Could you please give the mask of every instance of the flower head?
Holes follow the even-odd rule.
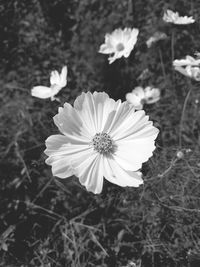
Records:
[[[114,30],[111,34],[106,34],[105,37],[105,43],[100,46],[100,47],[99,53],[108,54],[113,54],[108,57],[109,63],[109,64],[113,63],[115,60],[124,56],[126,58],[129,56],[135,45],[137,41],[137,35],[138,37],[139,30],[135,28],[131,29],[132,28],[125,28],[124,30],[120,29],[118,29]]]
[[[193,79],[197,81],[200,81],[200,67],[188,65],[189,66],[184,67],[180,66],[175,66],[175,70],[188,77]]]
[[[152,44],[160,40],[163,40],[167,38],[167,35],[165,33],[157,31],[157,32],[154,33],[146,42],[147,47],[149,48],[153,45]]]
[[[152,104],[156,102],[160,99],[160,91],[158,88],[154,88],[154,87],[149,86],[144,89],[141,87],[136,87],[131,93],[127,93],[126,95],[126,99],[129,103],[133,105],[135,109],[140,110],[142,109],[144,104]]]
[[[195,22],[195,21],[191,15],[191,17],[183,16],[179,16],[179,13],[178,12],[174,12],[168,9],[168,11],[167,9],[163,16],[163,20],[166,22],[180,25],[190,24]]]
[[[62,88],[66,86],[67,82],[67,66],[64,66],[61,71],[61,74],[59,74],[56,70],[51,72],[50,79],[50,87],[42,86],[35,86],[31,91],[31,95],[35,97],[43,99],[50,98],[52,100],[56,99],[54,97]]]
[[[63,108],[59,108],[58,114],[54,118],[54,122],[62,134],[54,135],[50,136],[46,141],[46,148],[45,152],[48,157],[46,163],[52,166],[53,175],[62,178],[66,178],[75,174],[79,179],[81,184],[94,193],[100,193],[102,190],[104,177],[109,181],[120,186],[132,186],[137,187],[143,183],[139,169],[142,167],[142,163],[148,160],[155,148],[154,141],[158,134],[158,129],[153,126],[148,116],[146,116],[144,111],[135,111],[134,107],[125,102],[121,103],[120,99],[116,102],[105,93],[83,93],[74,101],[74,107],[67,103],[65,103]]]
[[[174,67],[183,66],[199,66],[200,64],[200,59],[198,58],[196,59],[191,56],[187,55],[185,58],[186,59],[181,59],[179,60],[177,59],[173,61],[173,65]]]

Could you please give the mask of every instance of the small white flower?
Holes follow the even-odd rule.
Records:
[[[179,60],[177,59],[173,61],[173,65],[174,67],[181,66],[196,66],[200,65],[200,59],[198,58],[196,59],[191,56],[187,55],[185,59],[181,59]]]
[[[154,87],[149,86],[144,89],[145,97],[145,103],[148,104],[152,104],[158,101],[159,101],[160,97],[160,90],[158,88],[154,88]]]
[[[158,88],[154,88],[154,87],[149,86],[144,89],[141,87],[136,87],[131,93],[127,93],[126,95],[126,99],[129,103],[133,105],[136,110],[140,110],[142,109],[144,104],[152,104],[156,102],[160,99],[160,91]]]
[[[66,86],[67,82],[67,66],[64,66],[61,71],[61,74],[59,74],[56,70],[51,72],[50,79],[50,87],[42,86],[36,86],[32,88],[31,93],[32,96],[43,99],[50,98],[53,100],[56,98],[54,96],[64,87]]]
[[[180,25],[190,24],[195,22],[195,21],[191,15],[191,17],[183,16],[179,16],[179,13],[178,12],[174,12],[168,9],[168,11],[167,9],[163,16],[163,20],[166,22]]]
[[[135,88],[131,93],[127,93],[126,96],[126,100],[133,105],[136,110],[141,110],[143,108],[145,96],[144,90],[143,88],[138,86],[138,87]]]
[[[137,37],[139,33],[139,30],[135,28],[131,29],[132,28],[125,28],[124,30],[120,29],[118,29],[114,30],[111,34],[106,34],[105,37],[105,43],[100,46],[100,48],[99,53],[106,54],[110,54],[109,59],[108,57],[109,63],[109,64],[113,63],[115,60],[120,58],[124,56],[126,58],[129,56],[135,45],[137,41]]]
[[[186,76],[191,78],[197,81],[200,81],[200,67],[196,67],[189,65],[185,67],[179,66],[175,66],[175,70]]]
[[[154,33],[146,42],[147,47],[149,48],[153,45],[152,44],[160,40],[163,40],[167,38],[167,35],[165,33],[157,31],[157,32]]]
[[[186,67],[186,71],[189,77],[190,77],[197,81],[200,81],[200,67],[196,67],[188,66]]]
[[[96,193],[101,193],[103,185],[103,177],[112,183],[125,187],[130,186],[137,187],[143,183],[139,169],[142,167],[142,163],[147,161],[151,157],[155,147],[155,140],[158,134],[158,129],[154,127],[148,116],[146,116],[144,111],[135,111],[134,107],[126,102],[121,103],[120,99],[116,102],[105,93],[94,92],[93,94],[89,92],[83,93],[74,101],[74,107],[67,103],[65,103],[63,108],[59,108],[58,113],[54,118],[54,122],[62,134],[52,135],[46,141],[46,148],[45,152],[48,157],[46,163],[52,166],[52,171],[54,175],[60,178],[66,178],[75,175],[79,178],[81,184],[85,186],[87,190]]]

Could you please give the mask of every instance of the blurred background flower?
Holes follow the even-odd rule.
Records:
[[[168,9],[168,10],[165,11],[163,16],[163,20],[166,22],[175,24],[182,25],[191,24],[195,22],[195,21],[191,15],[191,17],[185,16],[180,16],[178,12],[173,12],[173,11]]]
[[[113,63],[116,59],[123,57],[127,58],[130,54],[134,47],[137,41],[137,37],[139,33],[139,30],[134,28],[133,29],[129,28],[125,28],[124,30],[120,29],[115,30],[110,34],[107,33],[105,36],[105,43],[100,46],[99,53],[107,54],[111,54],[110,55],[108,59],[109,60],[109,64]]]
[[[55,70],[51,72],[50,78],[50,82],[51,86],[50,87],[42,86],[34,86],[32,90],[31,91],[31,95],[35,97],[43,99],[50,98],[51,98],[52,102],[56,98],[54,97],[62,88],[66,86],[67,82],[67,66],[64,66],[62,69],[60,74]]]
[[[138,110],[143,109],[143,105],[146,104],[152,104],[156,102],[160,99],[160,90],[151,86],[147,86],[147,87],[143,89],[142,87],[136,87],[131,93],[127,93],[126,95],[126,99],[128,102],[134,106],[134,108]]]

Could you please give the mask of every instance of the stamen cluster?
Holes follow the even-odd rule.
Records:
[[[113,147],[113,142],[110,136],[106,133],[97,133],[92,140],[92,144],[94,148],[94,150],[95,150],[101,154],[107,154],[112,153],[113,149],[114,145]]]

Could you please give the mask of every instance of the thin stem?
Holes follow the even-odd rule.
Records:
[[[180,123],[179,132],[179,147],[181,150],[182,144],[182,136],[183,124],[186,108],[187,104],[192,90],[191,82],[190,84],[190,89],[187,94],[185,98],[182,111]]]
[[[171,57],[172,63],[174,60],[174,51],[175,37],[175,31],[173,27],[172,31],[171,44]]]
[[[161,49],[159,47],[159,54],[161,65],[163,75],[165,80],[165,84],[167,84],[167,78],[165,68],[163,61],[163,58]]]

